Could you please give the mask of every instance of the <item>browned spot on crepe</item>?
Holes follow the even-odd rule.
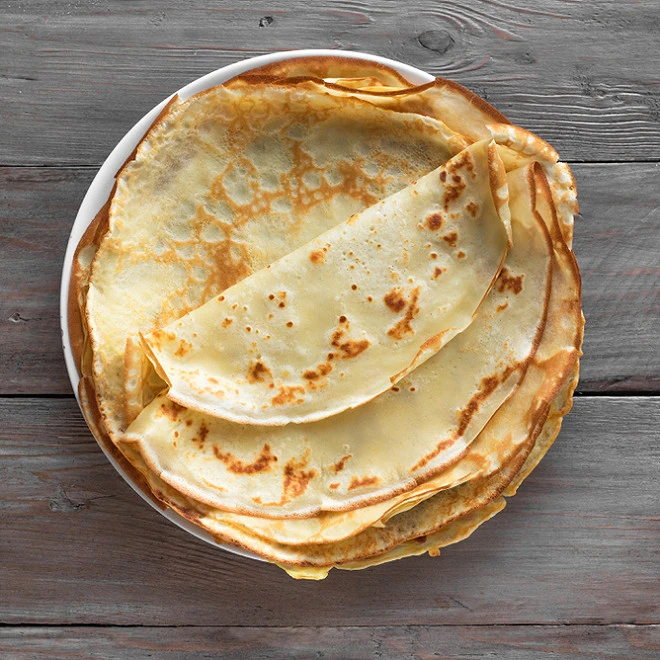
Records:
[[[228,470],[236,474],[253,474],[267,471],[271,468],[271,464],[277,462],[278,458],[271,452],[271,448],[269,444],[265,444],[257,458],[251,463],[245,463],[228,452],[223,452],[216,446],[213,447],[214,455],[225,464]]]
[[[401,339],[407,334],[414,334],[414,331],[411,325],[411,321],[416,317],[420,310],[417,304],[421,289],[422,288],[418,287],[411,291],[410,296],[407,302],[407,306],[403,318],[394,326],[388,330],[387,335],[397,340]]]
[[[517,295],[522,291],[524,275],[513,276],[506,266],[504,267],[501,272],[496,282],[495,287],[497,291],[501,293],[507,290]]]
[[[303,403],[305,393],[305,389],[300,386],[281,386],[277,395],[270,400],[273,406],[289,404],[292,405]]]
[[[248,379],[250,383],[269,381],[272,380],[272,374],[269,368],[260,360],[256,360],[251,363],[248,374]]]
[[[379,483],[380,479],[375,476],[369,476],[361,478],[357,477],[353,477],[347,490],[352,490],[358,488],[376,485]]]

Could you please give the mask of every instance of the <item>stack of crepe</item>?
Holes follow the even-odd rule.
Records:
[[[84,236],[74,258],[70,305],[71,331],[79,362],[81,404],[93,434],[155,501],[178,512],[223,543],[246,549],[280,566],[294,577],[322,579],[331,568],[356,569],[438,549],[463,539],[500,510],[553,443],[576,386],[583,329],[579,273],[571,246],[577,192],[571,172],[548,143],[510,122],[487,103],[453,82],[442,79],[417,87],[391,69],[365,61],[342,58],[300,58],[263,67],[183,101],[176,98],[163,111],[118,175],[112,195]]]

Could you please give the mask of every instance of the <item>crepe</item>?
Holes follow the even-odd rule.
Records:
[[[168,397],[180,405],[238,423],[276,425],[317,421],[361,405],[389,388],[439,350],[470,323],[501,270],[511,237],[506,177],[494,143],[483,141],[469,148],[409,186],[339,224],[171,324],[144,337],[145,347],[160,376],[169,384]]]
[[[440,80],[418,88],[384,67],[312,58],[278,64],[167,108],[120,174],[107,214],[101,213],[77,252],[71,309],[84,313],[80,336],[82,406],[96,436],[147,494],[211,533],[218,541],[247,549],[280,565],[295,577],[321,579],[333,567],[352,570],[430,551],[464,538],[504,506],[503,495],[512,495],[554,441],[576,385],[582,332],[579,273],[570,249],[576,203],[575,180],[549,144],[517,126],[455,83]],[[467,327],[377,396],[370,397],[363,385],[346,389],[361,405],[338,408],[319,421],[302,420],[282,426],[240,424],[175,402],[176,395],[152,367],[140,338],[163,328],[222,295],[236,282],[250,282],[265,268],[366,208],[378,205],[481,139],[492,140],[507,173],[513,238],[502,272]],[[376,365],[377,377],[393,370]],[[333,282],[339,299],[348,292]]]
[[[350,86],[360,89],[374,85],[394,89],[408,88],[413,86],[411,82],[399,72],[380,63],[358,58],[342,56],[319,56],[310,55],[302,57],[291,57],[252,69],[246,74],[242,74],[237,78],[242,78],[246,76],[258,76],[263,79],[290,79],[301,78],[305,79],[314,78],[321,80],[335,80],[342,79],[348,82]],[[227,82],[228,86],[236,79]]]
[[[306,516],[298,525],[323,536],[329,527],[335,535],[351,523],[347,520],[309,519],[316,512],[350,510],[374,501],[374,506],[357,525],[371,524],[408,497],[400,495],[394,503],[389,498],[412,490],[418,482],[424,485],[409,495],[427,494],[465,478],[465,473],[436,484],[427,480],[461,458],[488,419],[514,390],[535,351],[545,323],[546,305],[550,291],[551,245],[532,212],[530,195],[527,208],[517,209],[513,218],[514,242],[503,272],[472,325],[405,380],[405,386],[398,386],[365,405],[322,422],[275,429],[238,425],[170,403],[168,391],[156,398],[131,425],[122,441],[135,443],[151,468],[172,486],[191,497],[223,510],[272,517]],[[290,469],[302,463],[306,478],[304,485],[291,479],[300,471]],[[417,420],[414,430],[408,426],[409,414]],[[483,345],[491,347],[485,357]],[[313,475],[306,465],[315,466]]]
[[[439,78],[418,87],[397,79],[401,74],[389,75],[362,61],[364,69],[360,69],[360,62],[350,58],[308,57],[294,58],[252,70],[229,81],[228,86],[237,87],[249,85],[255,80],[269,80],[271,84],[284,83],[292,78],[304,76],[324,79],[326,93],[359,98],[367,102],[400,112],[413,112],[440,120],[470,142],[492,137],[498,142],[500,155],[508,172],[532,162],[541,162],[548,180],[564,238],[570,249],[572,241],[567,234],[572,231],[573,218],[578,212],[576,184],[569,165],[557,162],[559,155],[551,145],[530,131],[514,125],[491,105],[455,81]],[[356,74],[362,70],[371,77],[370,83],[364,84],[359,77],[352,78],[330,77],[335,73]]]
[[[379,68],[372,68],[368,63],[363,70],[381,84],[362,85],[346,84],[346,80],[359,76],[358,62],[354,60],[342,61],[343,57],[333,61],[322,58],[306,57],[288,59],[274,64],[263,66],[236,77],[226,84],[230,87],[238,87],[246,83],[250,85],[259,80],[276,84],[303,77],[322,79],[329,83],[326,88],[329,94],[345,95],[346,91],[352,91],[351,95],[397,111],[411,112],[420,115],[438,118],[471,141],[489,138],[488,123],[510,123],[506,117],[478,96],[456,82],[440,78],[428,83],[416,86],[400,79],[399,74],[388,75]]]

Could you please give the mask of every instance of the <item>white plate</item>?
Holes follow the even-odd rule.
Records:
[[[114,184],[116,173],[133,151],[162,109],[176,93],[183,100],[252,69],[275,62],[298,57],[312,56],[354,57],[386,65],[396,70],[413,83],[422,84],[433,80],[433,76],[403,63],[377,56],[359,52],[322,49],[288,51],[269,54],[252,58],[226,66],[197,79],[179,90],[156,106],[134,125],[112,151],[93,180],[81,204],[70,235],[64,261],[60,293],[60,314],[63,348],[68,374],[79,405],[78,386],[80,378],[71,349],[68,321],[68,302],[71,271],[74,252],[84,232],[108,198]],[[191,534],[215,546],[243,556],[257,559],[261,558],[234,546],[217,543],[212,536],[171,509],[162,510],[143,492],[110,454],[99,444],[106,457],[128,484],[147,502],[168,519]]]

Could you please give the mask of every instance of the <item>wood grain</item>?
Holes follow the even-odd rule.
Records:
[[[166,628],[158,627],[87,628],[29,627],[0,629],[0,653],[9,654],[15,660],[42,658],[58,660],[123,658],[127,660],[155,656],[164,660],[194,660],[213,657],[220,651],[224,659],[286,660],[290,658],[363,659],[378,657],[407,659],[444,658],[482,658],[505,657],[509,660],[558,660],[572,658],[657,658],[660,647],[660,626],[587,626],[570,626],[368,627],[313,628],[223,627]]]
[[[583,307],[586,320],[584,354],[581,364],[580,392],[611,391],[660,391],[660,259],[660,164],[636,165],[601,165],[574,166],[581,212],[576,221],[574,249],[581,269],[583,292]]]
[[[657,514],[657,487],[660,465],[657,431],[660,426],[660,397],[586,397],[578,399],[555,446],[503,512],[462,543],[444,550],[440,558],[413,558],[354,573],[335,571],[323,583],[295,582],[275,566],[235,556],[207,545],[172,525],[145,503],[116,474],[90,436],[72,399],[0,399],[0,481],[3,485],[0,561],[3,567],[0,624],[32,624],[287,626],[360,626],[518,624],[660,624],[660,602],[657,579],[660,567],[660,521]]]
[[[584,306],[587,322],[580,391],[585,393],[601,391],[660,391],[660,326],[657,321],[660,309],[660,164],[638,164],[578,164],[573,168],[578,182],[581,216],[577,219],[575,248],[583,274]],[[58,307],[59,281],[66,242],[77,208],[96,171],[88,169],[54,168],[0,168],[0,394],[67,394],[71,392],[62,359]]]
[[[184,0],[166,8],[136,1],[104,0],[73,4],[67,0],[35,0],[28,3],[3,3],[1,27],[0,116],[10,119],[0,122],[0,164],[100,164],[119,139],[143,114],[179,87],[216,68],[257,54],[299,48],[332,48],[360,50],[398,59],[438,75],[457,80],[484,97],[515,122],[542,135],[569,161],[657,160],[660,146],[660,52],[657,36],[660,26],[660,8],[655,0],[624,2],[617,0],[546,0],[541,7],[534,0],[465,2],[425,0],[403,3],[378,3],[361,0],[329,0],[321,5],[298,0],[289,2],[201,4],[192,0]]]
[[[0,393],[72,393],[64,367],[59,326],[59,289],[65,249],[74,219],[87,187],[96,171],[41,168],[0,168]]]

